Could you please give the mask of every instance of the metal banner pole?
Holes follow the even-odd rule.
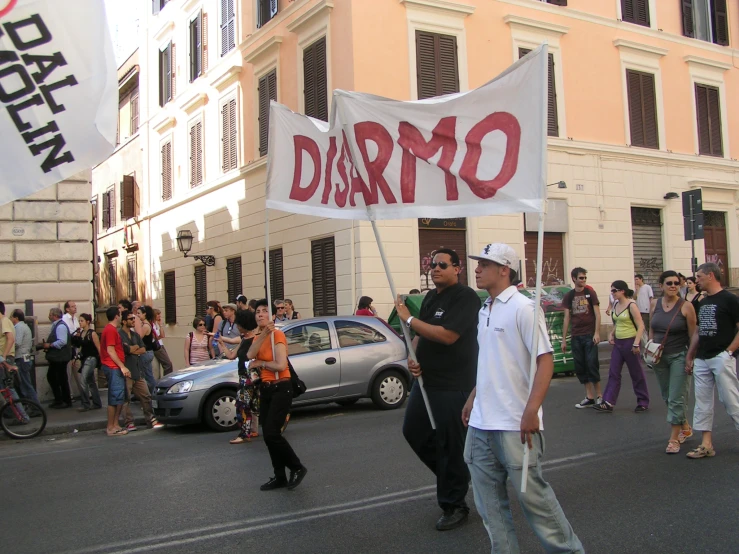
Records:
[[[544,223],[545,212],[539,212],[536,276],[535,307],[534,329],[531,350],[529,394],[530,396],[537,370],[537,359],[539,340],[539,313],[541,302],[542,284],[541,279],[542,273],[541,269],[543,264],[543,245]],[[524,453],[521,483],[521,492],[525,493],[527,488],[528,466],[530,454],[530,450],[527,443],[524,443]]]
[[[694,209],[693,204],[694,198],[692,194],[689,197],[690,220],[691,238],[691,270],[693,277],[696,273],[695,252],[695,226]]]
[[[397,296],[395,285],[387,260],[384,249],[375,220],[372,217],[370,220],[379,250],[391,291],[392,297],[394,303]],[[420,375],[417,379],[427,411],[432,429],[436,429],[435,421],[423,383],[423,379]],[[405,321],[401,321],[400,324],[408,348],[410,360],[417,361],[416,355],[414,351],[410,335],[409,330]]]
[[[270,322],[272,319],[272,308],[271,287],[270,270],[269,247],[269,210],[265,205],[265,266],[267,290],[266,291],[266,296],[268,303],[268,311]],[[275,354],[274,337],[274,332],[270,336],[273,361],[276,360]],[[275,379],[279,379],[279,373],[275,371]]]

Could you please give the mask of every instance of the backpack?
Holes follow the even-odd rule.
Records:
[[[293,393],[292,394],[293,398],[297,398],[303,394],[307,389],[305,384],[298,376],[293,367],[291,363],[288,358],[288,366],[290,373],[290,379]]]
[[[630,309],[631,304],[636,304],[634,300],[630,301],[626,309],[631,320],[632,324],[636,330],[638,328]],[[616,303],[613,304],[611,311],[611,316],[614,323],[615,325],[616,316],[615,311],[615,307]]]
[[[588,301],[590,306],[595,314],[595,310],[592,298],[592,295],[587,291],[595,291],[589,285],[585,285],[585,296]],[[569,298],[569,309],[572,313],[572,304],[574,300],[575,293],[575,289],[573,287],[572,291],[568,292]]]

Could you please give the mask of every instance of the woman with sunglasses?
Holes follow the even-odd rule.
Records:
[[[153,373],[153,366],[155,339],[152,324],[154,320],[154,313],[152,307],[147,305],[142,305],[137,308],[136,314],[140,320],[142,329],[141,338],[145,346],[146,352],[140,356],[139,360],[142,366],[142,370],[149,389],[150,394],[154,394],[156,383]]]
[[[653,311],[649,333],[649,338],[662,346],[662,354],[658,363],[652,366],[658,379],[662,397],[667,405],[667,420],[671,425],[672,429],[665,452],[670,455],[679,453],[681,444],[694,433],[687,421],[688,376],[685,371],[686,352],[696,328],[696,315],[692,304],[679,296],[680,282],[678,273],[670,270],[662,273],[659,279],[660,287],[664,293],[663,297],[654,302]]]
[[[613,347],[610,364],[608,382],[603,395],[603,402],[594,406],[595,411],[606,413],[612,412],[620,393],[623,364],[626,363],[632,382],[633,389],[637,399],[636,413],[647,412],[649,405],[649,395],[644,371],[640,361],[640,344],[644,329],[644,323],[636,303],[632,300],[633,292],[622,279],[612,282],[611,289],[615,302],[613,306],[611,315],[614,325],[609,337],[609,342]]]
[[[185,341],[184,351],[185,357],[185,366],[188,367],[192,365],[209,359],[213,357],[213,350],[210,339],[206,332],[206,326],[204,318],[196,317],[193,321],[193,325],[194,331],[189,333]]]
[[[696,278],[691,276],[686,278],[687,291],[684,296],[685,300],[690,303],[691,303],[697,314],[698,306],[699,302],[705,297],[705,293],[701,292],[699,286],[697,285]]]
[[[372,306],[373,299],[367,295],[360,297],[355,315],[362,316],[376,316],[376,310]]]

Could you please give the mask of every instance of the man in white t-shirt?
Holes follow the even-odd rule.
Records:
[[[543,478],[541,471],[543,444],[542,406],[553,374],[553,356],[543,313],[531,299],[519,293],[513,284],[519,260],[514,250],[506,244],[494,243],[486,246],[479,256],[469,256],[479,262],[475,271],[477,288],[488,290],[489,297],[478,314],[478,342],[479,348],[476,385],[462,412],[463,423],[468,426],[464,456],[471,473],[475,502],[489,535],[494,553],[515,554],[520,552],[510,510],[506,482],[510,478],[518,495],[525,517],[547,552],[585,553],[583,547],[567,519],[551,487]],[[531,387],[529,372],[535,319],[539,335],[536,376]],[[524,448],[531,449],[526,493],[520,493]]]
[[[650,326],[650,315],[651,301],[654,297],[653,291],[650,285],[646,284],[642,274],[635,274],[635,284],[636,302],[644,322],[646,332],[648,333]]]
[[[64,303],[64,313],[61,320],[66,324],[70,332],[70,336],[76,332],[79,328],[79,319],[77,315],[77,309],[76,302],[70,300]],[[80,373],[78,372],[76,368],[79,363],[75,356],[68,364],[68,374],[70,382],[74,383],[77,393],[77,397],[82,398],[83,390]],[[76,353],[73,348],[73,353]]]

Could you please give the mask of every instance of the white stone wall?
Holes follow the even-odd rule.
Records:
[[[6,317],[16,308],[25,309],[25,300],[34,300],[34,313],[39,323],[37,337],[46,338],[50,329],[48,314],[50,308],[57,307],[63,310],[64,303],[70,299],[76,302],[79,313],[92,312],[92,237],[90,196],[91,192],[90,175],[89,170],[25,198],[0,207],[0,299],[6,304]],[[36,381],[40,399],[47,400],[52,398],[46,379],[46,363],[42,353],[37,358]]]

